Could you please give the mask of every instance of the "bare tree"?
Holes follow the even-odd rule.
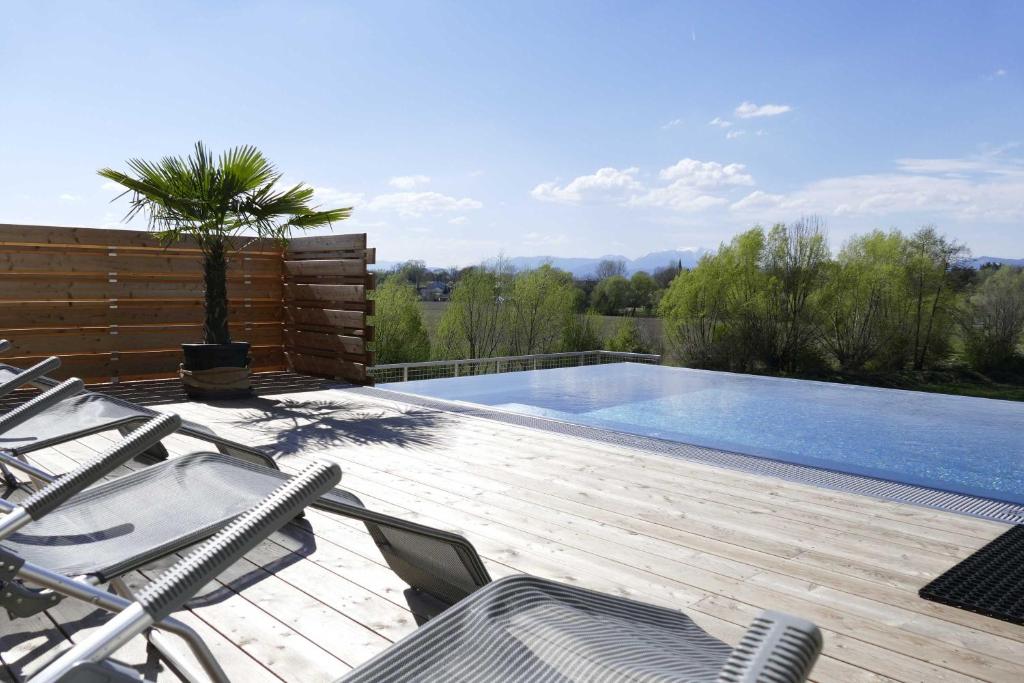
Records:
[[[624,260],[618,259],[602,259],[599,263],[596,269],[596,279],[601,280],[615,276],[625,277],[626,273],[626,265]]]

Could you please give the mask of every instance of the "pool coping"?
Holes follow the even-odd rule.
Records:
[[[473,403],[440,399],[376,387],[353,387],[345,390],[378,398],[397,401],[424,408],[485,419],[579,438],[753,474],[770,476],[788,481],[947,511],[1010,524],[1024,524],[1024,505],[835,470],[827,468],[791,463],[776,459],[711,448],[613,430],[577,424],[550,418],[520,414]]]

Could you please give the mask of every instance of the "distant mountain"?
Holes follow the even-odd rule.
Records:
[[[692,268],[707,250],[703,249],[687,249],[654,252],[632,260],[620,255],[607,255],[595,258],[577,257],[527,256],[513,257],[506,260],[517,270],[525,270],[535,268],[547,263],[555,267],[568,272],[579,279],[593,275],[602,260],[620,260],[625,262],[627,275],[631,275],[639,270],[653,273],[656,269],[681,262],[684,268]],[[379,261],[370,268],[376,271],[385,271],[401,264],[397,261]],[[430,264],[430,268],[436,268],[435,264]]]
[[[1024,267],[1024,258],[1020,258],[1016,259],[1008,258],[985,256],[981,256],[968,260],[967,265],[976,269],[980,268],[986,264],[991,263],[1020,267]]]
[[[513,257],[508,260],[518,270],[534,268],[549,262],[553,267],[570,272],[574,277],[581,278],[593,275],[602,260],[620,260],[625,262],[627,274],[630,275],[638,271],[646,271],[652,274],[655,269],[682,262],[683,267],[693,267],[706,250],[701,249],[673,250],[656,252],[634,259],[630,259],[620,255],[607,255],[595,258],[539,256],[527,257]]]

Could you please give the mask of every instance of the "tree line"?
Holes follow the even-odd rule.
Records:
[[[845,373],[886,373],[934,368],[956,357],[982,372],[1018,364],[1024,325],[1024,270],[992,264],[977,270],[963,266],[968,249],[927,226],[911,234],[876,231],[853,237],[832,257],[821,220],[810,217],[789,225],[749,229],[701,260],[694,269],[679,273],[659,303],[666,340],[677,361],[690,366],[746,372],[805,374],[834,369]]]
[[[983,373],[1002,368],[1022,368],[1020,345],[1024,336],[1024,270],[1007,266],[965,267],[966,248],[928,226],[910,234],[876,231],[850,238],[833,256],[822,220],[812,217],[786,225],[753,228],[733,238],[688,270],[671,263],[651,274],[639,272],[627,277],[624,262],[602,261],[593,277],[577,279],[549,265],[517,272],[501,260],[459,270],[431,271],[415,261],[386,272],[376,292],[375,343],[378,364],[600,349],[651,352],[653,344],[636,317],[655,314],[662,319],[665,348],[673,361],[692,367],[798,375],[834,371],[845,373],[880,373],[931,369],[956,359]],[[431,338],[423,319],[416,287],[443,278],[452,285],[450,299]],[[608,331],[600,315],[619,316]]]

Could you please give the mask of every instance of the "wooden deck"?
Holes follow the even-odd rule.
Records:
[[[815,621],[825,631],[826,649],[812,676],[815,681],[1024,681],[1024,628],[924,601],[916,597],[917,588],[1005,530],[997,523],[794,484],[489,421],[426,410],[313,385],[228,404],[165,403],[157,407],[206,424],[228,437],[264,446],[278,455],[283,469],[296,470],[315,457],[333,460],[344,469],[342,485],[357,493],[370,507],[464,534],[476,545],[493,577],[526,572],[687,611],[704,629],[734,643],[747,623],[762,607],[787,611]],[[182,616],[205,636],[234,681],[330,681],[416,628],[403,594],[404,586],[386,567],[362,526],[313,511],[264,544],[210,588],[201,605]],[[20,681],[103,619],[67,600],[49,614],[12,623],[1,617],[0,653],[7,676]],[[109,437],[99,436],[40,454],[36,461],[58,471],[109,443]],[[121,659],[176,681],[139,641],[121,652]],[[196,451],[196,442],[177,438],[171,451]],[[136,586],[159,573],[155,567],[130,578]]]

